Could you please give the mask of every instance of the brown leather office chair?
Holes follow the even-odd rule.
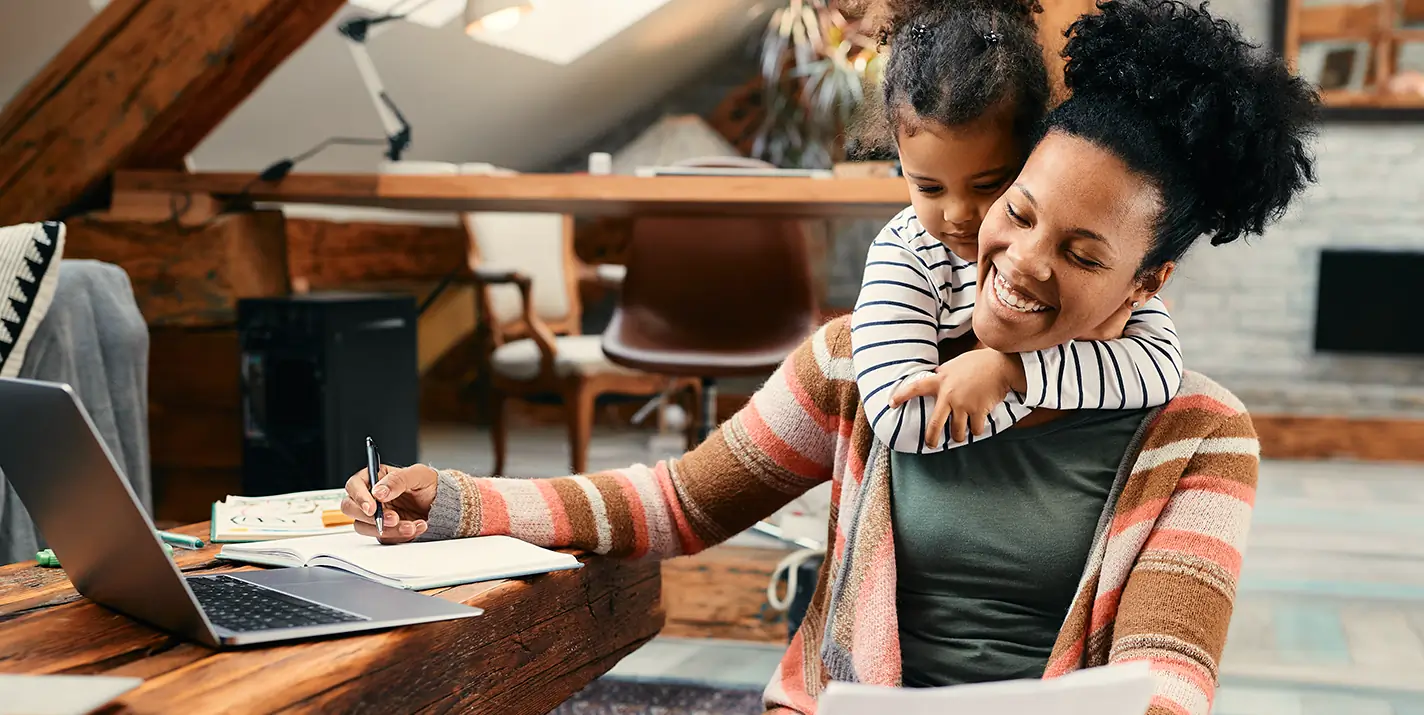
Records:
[[[819,320],[805,235],[799,222],[780,218],[690,217],[647,217],[635,219],[621,300],[602,339],[603,351],[612,362],[646,372],[703,379],[701,438],[705,439],[715,424],[716,378],[770,374],[815,328]]]

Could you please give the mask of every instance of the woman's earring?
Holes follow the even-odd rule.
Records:
[[[1139,307],[1140,303],[1139,301],[1138,301],[1133,301],[1130,306],[1134,308]]]

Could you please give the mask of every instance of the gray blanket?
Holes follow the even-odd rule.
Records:
[[[150,472],[147,421],[147,380],[149,345],[147,327],[137,307],[127,274],[117,266],[86,260],[62,260],[52,305],[33,334],[18,377],[68,383],[73,387],[146,509],[152,514],[152,486]],[[0,564],[32,559],[43,542],[24,507],[0,478]]]

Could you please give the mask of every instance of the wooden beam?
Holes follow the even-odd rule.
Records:
[[[119,167],[178,167],[189,153],[292,52],[306,42],[344,3],[338,0],[115,0],[73,39],[0,114],[0,225],[62,216],[77,202],[91,200]]]
[[[277,296],[287,294],[287,265],[282,213],[271,211],[219,215],[209,224],[191,228],[170,222],[127,221],[91,216],[70,220],[65,257],[98,259],[121,266],[131,278],[138,305],[149,325],[186,326],[232,325],[236,318],[236,303],[240,298]]]
[[[316,291],[346,288],[352,285],[379,282],[434,282],[467,265],[468,237],[461,226],[437,226],[360,222],[351,223],[292,218],[286,221],[289,270],[293,283]]]
[[[820,218],[827,217],[874,217],[888,219],[910,202],[905,180],[897,178],[681,177],[594,176],[578,174],[462,175],[294,174],[277,183],[259,182],[254,174],[124,171],[115,176],[115,192],[141,191],[170,193],[179,196],[211,194],[221,199],[373,207],[422,211],[500,211],[566,213],[587,216],[622,216],[648,214],[707,215],[734,213],[744,215]]]

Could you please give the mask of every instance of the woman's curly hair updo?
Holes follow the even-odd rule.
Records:
[[[1097,13],[1082,16],[1069,29],[1064,80],[1072,95],[1047,116],[1047,131],[1077,136],[1112,153],[1159,188],[1163,202],[1153,246],[1142,266],[1147,270],[1181,258],[1199,237],[1210,234],[1212,245],[1229,243],[1244,235],[1262,233],[1266,225],[1283,214],[1289,204],[1315,176],[1308,146],[1318,119],[1319,95],[1304,79],[1292,74],[1281,58],[1245,41],[1235,23],[1213,17],[1206,8],[1177,0],[1100,0]]]

